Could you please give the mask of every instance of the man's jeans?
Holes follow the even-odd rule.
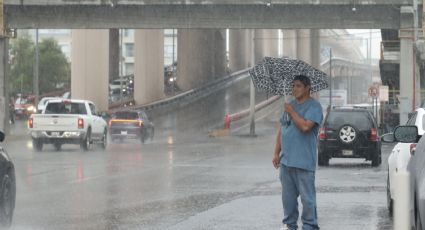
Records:
[[[304,230],[319,229],[317,219],[316,202],[315,179],[315,172],[292,167],[288,167],[281,164],[280,167],[280,178],[282,186],[282,200],[284,215],[282,222],[287,225],[291,229],[297,229],[297,221],[299,216],[298,207],[298,196],[300,196],[303,207],[302,216],[303,227],[301,228]]]

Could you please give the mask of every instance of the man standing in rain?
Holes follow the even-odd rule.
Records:
[[[282,201],[284,213],[282,221],[283,225],[282,229],[286,229],[293,230],[297,229],[297,221],[299,216],[298,207],[298,196],[300,196],[303,208],[301,217],[303,225],[302,230],[319,229],[317,218],[315,182],[315,173],[317,157],[317,136],[319,131],[319,127],[323,119],[322,108],[319,102],[310,96],[311,84],[310,80],[307,76],[299,75],[294,77],[292,93],[294,100],[284,104],[284,112],[281,119],[281,126],[277,134],[274,156],[272,161],[275,168],[280,168],[280,179],[282,186]]]

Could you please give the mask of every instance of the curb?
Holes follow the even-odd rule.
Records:
[[[220,130],[215,130],[208,133],[208,136],[211,137],[218,137],[229,136],[230,132],[230,130],[228,129],[218,129]]]

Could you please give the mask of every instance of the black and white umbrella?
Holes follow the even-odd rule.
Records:
[[[249,71],[251,77],[256,88],[273,95],[288,95],[292,94],[292,82],[295,76],[300,75],[304,75],[310,78],[311,84],[311,93],[317,92],[328,87],[328,75],[322,71],[315,68],[301,60],[289,58],[288,57],[280,58],[265,57]]]

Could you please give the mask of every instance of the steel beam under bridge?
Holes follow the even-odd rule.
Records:
[[[400,29],[400,7],[411,4],[411,0],[370,0],[366,1],[340,0],[211,0],[146,0],[142,1],[136,0],[4,0],[5,17],[6,27],[21,29],[40,28],[51,29],[62,28],[77,29],[92,28],[96,29],[119,28],[155,28],[160,29],[177,28],[249,28],[292,29],[301,28],[324,29]]]

